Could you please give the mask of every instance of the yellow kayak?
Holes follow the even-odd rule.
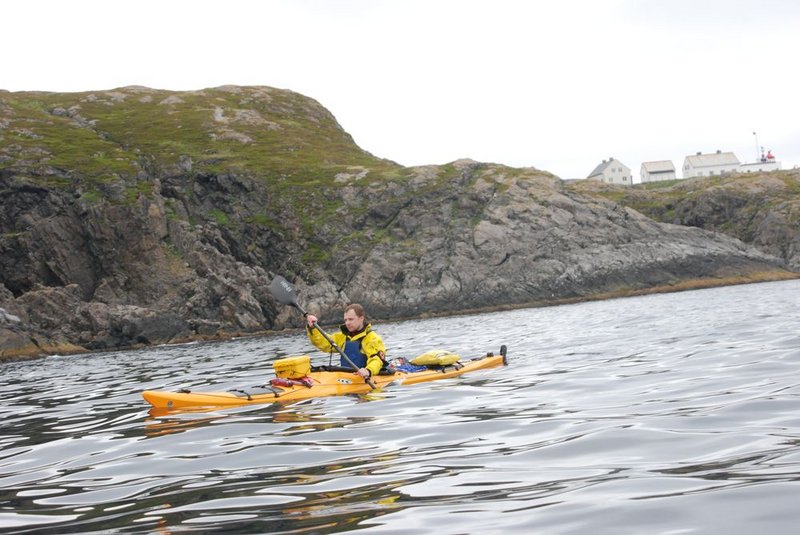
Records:
[[[155,408],[164,410],[211,408],[218,408],[278,402],[288,402],[317,397],[367,393],[373,390],[362,377],[347,369],[323,366],[314,368],[301,380],[274,380],[263,385],[227,391],[213,392],[196,392],[185,389],[178,391],[157,391],[151,390],[142,392],[143,398]],[[426,366],[424,370],[411,372],[397,371],[392,373],[373,376],[372,381],[378,389],[391,385],[407,385],[455,377],[473,371],[507,365],[506,348],[502,346],[500,355],[489,353],[483,357],[442,366]]]

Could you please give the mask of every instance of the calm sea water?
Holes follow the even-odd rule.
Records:
[[[511,366],[432,383],[400,387],[369,395],[317,399],[289,405],[264,405],[218,411],[151,416],[139,393],[146,389],[224,389],[259,384],[269,377],[274,358],[309,352],[304,334],[101,354],[58,357],[0,365],[0,530],[4,533],[339,533],[359,531],[396,534],[577,533],[791,533],[800,526],[800,281],[790,281],[441,319],[377,325],[394,356],[411,356],[431,348],[449,348],[468,358],[508,345]]]

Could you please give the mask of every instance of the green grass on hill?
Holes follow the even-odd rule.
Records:
[[[100,182],[116,178],[131,179],[144,169],[175,169],[182,161],[192,161],[192,172],[215,173],[242,173],[272,181],[282,178],[286,183],[334,185],[334,177],[356,166],[367,167],[369,179],[398,177],[402,168],[396,164],[373,156],[359,148],[328,111],[311,99],[290,91],[267,88],[221,88],[190,92],[174,92],[133,88],[122,88],[117,90],[79,93],[0,93],[0,166],[22,168],[42,176],[54,173]]]

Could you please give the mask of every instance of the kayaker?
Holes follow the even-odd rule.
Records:
[[[380,336],[373,330],[366,316],[363,306],[359,304],[351,304],[345,308],[343,317],[344,321],[339,332],[333,333],[331,337],[336,345],[343,351],[358,368],[357,373],[366,379],[378,374],[385,363],[385,357],[386,349]],[[319,319],[313,314],[308,314],[306,318],[307,322],[307,334],[313,345],[322,351],[331,353],[335,350],[331,345],[314,326]],[[351,367],[344,358],[339,358],[342,366]]]

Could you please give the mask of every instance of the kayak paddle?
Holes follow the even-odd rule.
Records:
[[[294,288],[284,277],[277,275],[271,283],[270,290],[274,298],[281,304],[293,306],[302,313],[305,318],[309,314],[299,305]],[[326,332],[315,322],[314,327],[351,367],[355,372],[359,369],[352,361],[338,346]],[[365,382],[373,389],[377,389],[375,383],[369,378],[365,378]]]

